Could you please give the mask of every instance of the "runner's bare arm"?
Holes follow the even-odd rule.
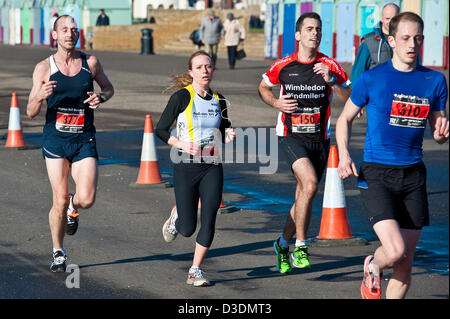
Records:
[[[49,81],[49,63],[48,59],[47,59],[37,64],[34,70],[33,75],[33,85],[29,96],[27,108],[27,116],[31,119],[38,115],[40,111],[43,101],[45,100],[52,94],[53,90],[56,86],[56,81]]]
[[[442,111],[438,111],[430,112],[429,119],[430,124],[431,132],[435,141],[440,144],[442,144],[446,142],[449,138],[449,127],[450,123],[446,116],[446,112],[447,111],[443,110]]]
[[[114,89],[112,84],[104,72],[102,67],[99,61],[96,57],[91,55],[87,57],[87,62],[92,73],[95,81],[97,82],[100,87],[101,91],[100,93],[88,92],[89,98],[82,102],[89,103],[91,108],[97,108],[101,103],[105,102],[111,98],[114,94]]]
[[[343,110],[338,119],[336,125],[336,140],[338,148],[339,156],[338,174],[340,178],[344,179],[348,177],[353,175],[358,176],[356,167],[352,159],[351,159],[348,147],[351,135],[351,129],[353,120],[357,117],[358,113],[360,112],[361,108],[355,105],[349,97],[346,103]]]
[[[272,107],[277,109],[286,113],[292,113],[298,108],[298,103],[296,99],[291,99],[289,95],[282,95],[278,100],[274,95],[272,91],[272,87],[267,84],[263,78],[260,83],[258,88],[259,94],[261,98],[264,102]]]
[[[345,104],[348,100],[351,94],[352,89],[351,86],[344,87],[336,83],[336,84],[332,86],[333,91],[341,102]]]

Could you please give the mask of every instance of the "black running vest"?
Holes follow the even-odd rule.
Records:
[[[44,128],[44,135],[48,136],[51,135],[61,137],[70,138],[79,136],[92,135],[95,133],[93,108],[92,110],[89,105],[82,102],[90,96],[86,93],[93,90],[93,76],[89,69],[85,54],[80,51],[82,63],[80,72],[72,77],[64,75],[57,67],[52,54],[50,57],[50,81],[57,81],[56,86],[47,100],[47,105],[46,122]]]

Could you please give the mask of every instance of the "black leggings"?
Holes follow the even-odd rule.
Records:
[[[223,181],[223,171],[222,164],[190,163],[180,163],[174,165],[174,187],[178,217],[175,224],[177,230],[182,236],[189,237],[195,232],[197,224],[197,214],[199,199],[201,197],[201,225],[197,237],[196,242],[205,247],[210,247],[214,237],[216,216],[222,199]]]

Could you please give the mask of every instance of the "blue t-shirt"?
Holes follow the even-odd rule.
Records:
[[[378,163],[397,166],[416,164],[422,162],[423,152],[422,147],[425,127],[429,112],[445,110],[448,92],[446,81],[442,73],[420,66],[412,72],[402,72],[395,69],[391,60],[374,68],[363,73],[354,85],[350,98],[355,105],[359,107],[367,106],[367,129],[365,142],[364,157],[364,162]]]

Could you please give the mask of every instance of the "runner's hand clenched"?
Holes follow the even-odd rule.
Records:
[[[90,96],[85,100],[84,99],[83,103],[89,103],[89,107],[93,109],[97,109],[101,102],[100,95],[93,92],[88,92],[86,93]]]
[[[292,99],[290,95],[283,95],[278,99],[277,99],[274,106],[281,111],[285,113],[294,113],[298,106],[298,103],[296,99]]]
[[[448,140],[449,136],[449,124],[450,124],[449,120],[445,117],[438,117],[436,120],[434,134],[434,138],[437,142],[441,144],[446,142]]]
[[[53,92],[54,88],[56,88],[56,85],[57,81],[47,81],[49,82],[44,82],[44,83],[41,87],[38,94],[39,100],[41,100],[42,101],[47,99]]]
[[[329,67],[326,64],[322,63],[316,63],[313,68],[313,69],[316,74],[320,74],[323,77],[324,81],[328,83],[329,82],[332,80],[332,74]]]

